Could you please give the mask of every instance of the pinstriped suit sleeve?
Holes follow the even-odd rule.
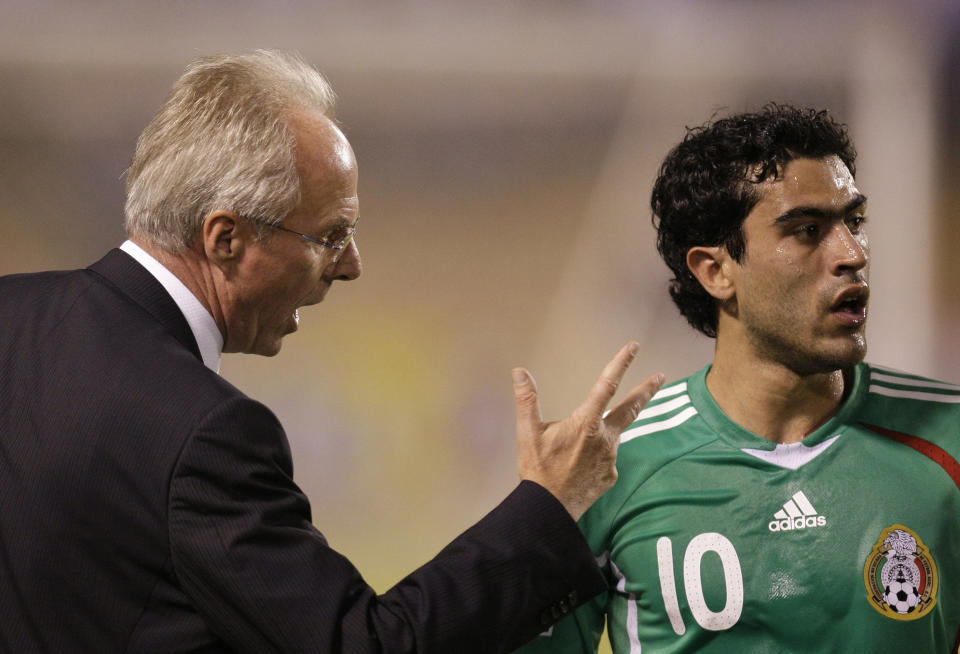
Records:
[[[538,485],[524,481],[503,503],[441,551],[436,557],[379,597],[346,558],[331,549],[312,525],[308,501],[293,481],[289,447],[281,426],[268,408],[244,397],[224,401],[208,414],[187,440],[171,478],[169,494],[170,545],[174,571],[183,588],[212,630],[239,652],[506,652],[529,640],[571,608],[604,590],[605,584],[583,537],[560,503]]]

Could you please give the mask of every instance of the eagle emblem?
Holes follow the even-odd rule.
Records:
[[[881,534],[864,566],[864,578],[870,604],[880,613],[895,620],[915,620],[926,616],[936,603],[938,583],[938,576],[935,562],[928,548],[914,531],[903,525],[895,524],[882,530]]]

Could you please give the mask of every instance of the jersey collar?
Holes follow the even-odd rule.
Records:
[[[706,423],[714,430],[719,437],[737,449],[746,448],[766,450],[773,450],[777,444],[744,428],[729,418],[715,401],[706,385],[706,377],[712,366],[708,365],[688,379],[688,391],[692,403]],[[861,363],[854,367],[852,390],[836,414],[801,441],[804,446],[811,447],[842,433],[860,407],[867,391],[869,378],[867,364]]]

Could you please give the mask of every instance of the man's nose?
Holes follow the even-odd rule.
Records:
[[[833,271],[836,275],[847,270],[857,271],[865,267],[869,261],[869,247],[866,233],[862,231],[853,233],[846,223],[841,223],[834,228],[831,238],[835,258]]]
[[[358,278],[362,272],[362,263],[358,245],[356,239],[352,239],[337,261],[333,264],[334,268],[332,275],[332,279],[347,281]]]

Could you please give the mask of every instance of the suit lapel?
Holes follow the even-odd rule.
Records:
[[[166,290],[149,272],[134,259],[122,250],[116,248],[111,250],[100,260],[87,268],[100,275],[149,313],[159,322],[186,348],[198,358],[202,360],[197,343],[189,326],[180,309]]]

